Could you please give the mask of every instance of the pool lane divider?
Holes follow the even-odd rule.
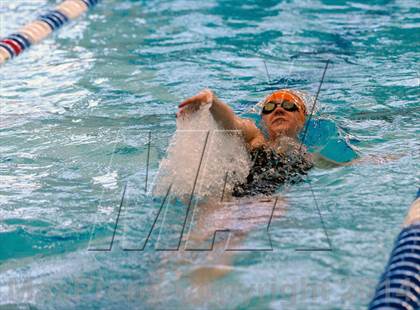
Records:
[[[100,0],[65,0],[53,10],[41,15],[34,21],[26,25],[15,33],[12,34],[0,40],[0,65],[11,59],[16,57],[31,46],[40,42],[52,33],[57,30],[70,21],[79,17],[89,9],[95,6]]]
[[[404,309],[411,310],[420,309],[420,189],[419,187],[416,199],[412,204],[406,217],[403,228],[396,240],[386,268],[376,288],[375,294],[369,306],[369,310],[380,309]]]

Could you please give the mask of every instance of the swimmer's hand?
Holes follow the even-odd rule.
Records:
[[[188,115],[199,110],[202,105],[208,104],[212,104],[214,99],[214,94],[211,90],[207,89],[204,89],[196,95],[184,101],[178,106],[179,110],[176,115],[178,116],[176,117],[184,116]]]

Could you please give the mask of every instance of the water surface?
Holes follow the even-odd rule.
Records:
[[[187,301],[187,308],[240,308],[357,309],[366,307],[408,207],[419,185],[419,13],[418,4],[415,0],[339,1],[211,1],[164,0],[144,1],[108,0],[89,14],[1,68],[0,133],[0,304],[26,304],[38,308],[180,308]],[[130,214],[137,224],[127,230],[128,234],[145,238],[157,209],[144,195],[149,130],[154,134],[150,151],[150,181],[156,172],[175,127],[176,104],[207,86],[239,113],[246,111],[274,88],[293,87],[315,95],[326,59],[331,61],[319,98],[321,115],[332,119],[356,141],[361,156],[395,157],[380,164],[370,162],[331,169],[314,169],[308,177],[317,201],[316,205],[308,183],[296,184],[283,193],[289,204],[285,216],[272,223],[270,229],[274,250],[267,252],[242,252],[235,255],[231,272],[205,286],[201,292],[185,277],[177,278],[177,272],[184,269],[173,262],[162,268],[165,254],[147,246],[144,252],[126,252],[121,249],[122,233],[118,233],[111,252],[88,252],[90,234],[95,224],[96,241],[110,240],[124,184],[130,179],[126,203],[139,206]],[[17,3],[4,1],[0,6],[1,22],[0,33],[4,37],[54,5],[55,1],[23,0]],[[331,251],[295,251],[301,249],[328,247],[328,241],[317,208],[318,204],[331,244]],[[263,61],[268,65],[268,80]],[[266,242],[256,238],[253,243]]]

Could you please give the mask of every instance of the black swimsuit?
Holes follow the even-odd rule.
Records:
[[[233,191],[232,195],[236,197],[250,196],[259,194],[270,195],[274,193],[283,183],[295,183],[301,181],[309,169],[314,166],[308,154],[302,147],[302,151],[296,149],[280,154],[271,148],[265,147],[260,147],[250,152],[252,165],[245,183],[235,185]]]

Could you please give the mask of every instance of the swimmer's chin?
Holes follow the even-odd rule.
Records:
[[[288,125],[281,121],[275,121],[271,127],[271,129],[274,133],[275,132],[279,134],[282,134],[288,131],[289,127]]]
[[[288,120],[282,117],[277,117],[279,118],[274,119],[271,124],[273,126],[277,126],[281,124],[285,124],[283,123],[287,121]]]

